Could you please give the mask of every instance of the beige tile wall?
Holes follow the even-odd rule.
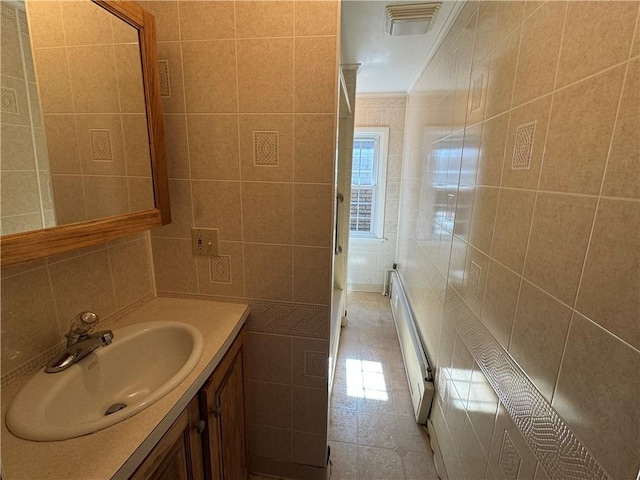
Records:
[[[48,352],[61,342],[71,316],[83,309],[93,309],[101,316],[109,316],[152,293],[151,261],[155,270],[155,283],[161,294],[195,294],[251,303],[253,309],[248,364],[251,459],[278,471],[278,465],[324,467],[326,460],[328,316],[331,289],[333,173],[336,110],[338,1],[232,2],[144,2],[156,17],[160,60],[167,60],[169,95],[163,98],[173,224],[151,232],[153,259],[144,235],[2,271],[2,374],[21,366],[40,366]],[[77,129],[76,113],[65,109],[74,102],[80,79],[101,82],[89,70],[78,67],[71,79],[67,48],[83,52],[92,50],[97,32],[81,28],[83,22],[76,22],[77,34],[65,38],[61,24],[85,10],[80,3],[43,2],[32,13],[59,27],[52,30],[51,47],[38,51],[43,60],[59,71],[40,90],[46,104],[57,113],[45,116],[60,147],[51,154],[67,161],[58,165],[59,190],[83,189],[84,179],[77,174],[88,165],[80,158],[88,140],[75,141]],[[190,233],[191,226],[219,228],[221,259],[229,264],[229,281],[212,282],[209,259],[192,257]],[[278,166],[255,166],[253,137],[255,131],[278,133]],[[94,98],[78,96],[80,109],[106,108],[114,102],[113,92]],[[126,134],[141,126],[132,114],[114,146],[126,156],[131,144]],[[108,111],[83,114],[87,122],[115,113]],[[43,31],[34,31],[35,47],[42,47]],[[104,34],[122,32],[114,25],[104,24]],[[107,187],[115,191],[124,185],[112,181]],[[58,205],[78,203],[64,196]],[[118,73],[131,66],[126,63],[116,65]],[[123,87],[130,76],[116,77]],[[97,170],[96,181],[108,180]],[[119,169],[136,167],[120,162]]]
[[[1,195],[0,234],[10,234],[52,226],[55,219],[53,208],[50,171],[47,153],[43,146],[46,140],[42,117],[38,103],[29,32],[24,11],[3,2],[0,6],[2,10],[2,29],[0,42],[2,62],[0,68],[2,96],[2,106],[0,114],[0,136],[4,139],[0,155],[0,189]]]
[[[161,294],[194,294],[248,301],[254,310],[250,319],[248,414],[251,463],[262,461],[324,466],[326,459],[327,387],[326,371],[317,378],[305,371],[306,356],[315,352],[325,359],[328,354],[328,308],[332,287],[333,166],[336,130],[337,41],[339,1],[227,1],[167,1],[142,3],[156,16],[159,56],[168,66],[168,94],[163,99],[173,224],[151,232],[157,288]],[[191,256],[190,228],[195,226],[219,229],[220,253],[228,256],[231,270],[230,283],[210,282],[209,259]],[[255,143],[257,137],[277,138],[277,155],[273,144]],[[304,339],[319,327],[322,338]],[[303,404],[314,404],[314,409],[300,409]],[[301,450],[301,438],[309,440]]]
[[[471,350],[478,351],[496,344],[521,368],[542,401],[552,406],[570,430],[611,478],[631,478],[636,475],[640,433],[640,321],[640,157],[639,140],[640,123],[638,27],[639,2],[471,2],[467,4],[409,95],[398,250],[399,264],[421,331],[438,372],[438,395],[432,416],[450,478],[562,478],[543,458],[530,433],[509,410],[512,391],[507,393],[486,380],[502,374],[485,369],[488,358],[476,358],[467,350],[468,332],[456,330],[458,297],[473,322],[489,333],[485,344],[473,343]],[[512,168],[519,126],[536,122],[527,169]],[[568,438],[560,435],[549,442],[561,444]],[[521,405],[524,417],[534,405]]]
[[[312,292],[316,304],[329,305],[328,274],[323,273],[300,284],[293,273],[320,256],[327,265],[331,258],[332,191],[335,94],[337,4],[332,2],[148,2],[144,3],[157,18],[160,59],[169,61],[170,96],[163,97],[172,201],[173,223],[151,233],[158,249],[179,239],[189,239],[191,226],[218,228],[220,241],[242,244],[245,271],[244,282],[236,284],[234,296],[266,300],[297,301],[294,284]],[[186,262],[158,280],[158,290],[170,292],[207,293],[223,294],[216,285],[210,285],[205,292],[191,287],[199,283],[195,262]],[[254,132],[278,132],[277,165],[256,166]],[[156,269],[163,272],[172,260],[169,256],[155,255]],[[216,20],[203,16],[216,13]],[[232,264],[243,260],[231,257]],[[247,263],[251,264],[251,275],[247,271]]]
[[[77,1],[29,2],[28,9],[31,26],[39,93],[47,134],[47,144],[50,158],[57,225],[153,208],[153,190],[137,32],[102,8],[86,0]]]
[[[387,164],[387,184],[385,200],[384,225],[383,235],[385,241],[381,244],[372,244],[351,237],[349,245],[348,274],[348,282],[351,289],[374,290],[381,291],[384,280],[384,271],[391,268],[395,260],[397,230],[400,193],[406,108],[406,96],[383,96],[379,97],[369,96],[360,96],[356,98],[355,127],[380,126],[389,126],[389,146]]]
[[[1,272],[2,376],[4,381],[11,372],[19,369],[23,374],[40,367],[50,359],[46,357],[47,352],[52,355],[51,349],[61,346],[74,316],[85,310],[95,311],[102,319],[114,315],[153,293],[150,253],[147,234],[140,234],[104,244],[25,264],[4,268]]]
[[[3,383],[21,374],[29,373],[42,366],[62,346],[72,318],[83,310],[94,310],[103,320],[116,318],[124,310],[154,294],[148,234],[142,234],[48,259],[3,269],[1,274],[2,374]],[[76,117],[72,115],[44,115],[53,176],[60,173],[60,181],[53,184],[59,214],[71,221],[86,220],[86,209],[77,210],[78,203],[84,205],[83,187],[88,185],[94,196],[88,197],[103,214],[120,213],[104,207],[112,206],[113,190],[122,189],[127,200],[127,183],[113,183],[112,177],[102,176],[103,171],[96,171],[97,176],[83,178],[80,174],[87,164],[79,153],[88,149],[88,136],[76,137]],[[53,44],[63,47],[62,11],[60,3],[35,4],[31,13],[43,16],[31,24],[31,39],[36,46],[43,47],[44,32],[37,27],[52,24]],[[12,143],[3,143],[2,169],[25,170],[24,165],[15,165],[16,158],[24,159],[13,148],[20,135],[5,129],[5,124],[27,125],[30,110],[19,94],[19,116],[2,113],[3,139],[11,138]],[[39,85],[43,103],[52,104],[54,98],[70,100],[69,83],[57,84],[58,79],[69,79],[69,72],[64,68],[60,74]],[[40,108],[34,108],[30,116],[36,128],[35,154],[31,152],[31,162],[37,156],[39,168],[49,169]],[[129,134],[112,136],[119,150],[131,153],[126,160],[144,157],[134,148]],[[129,115],[121,120],[118,113],[117,129],[129,133],[139,130],[141,125],[137,115]],[[45,56],[56,68],[66,63],[65,51],[53,48],[45,50]],[[73,22],[84,10],[85,4],[66,2],[64,6],[67,21]],[[10,80],[20,70],[6,71],[11,66],[3,49],[2,77],[3,85],[16,86]],[[25,69],[31,99],[38,99],[33,64]],[[144,180],[145,173],[132,161],[125,166],[119,163],[119,169],[140,176],[129,181]],[[134,205],[141,206],[138,194],[148,186],[144,183],[130,185]],[[23,43],[28,46],[25,29],[27,18],[18,16]],[[100,34],[100,40],[105,32],[80,29],[79,34],[90,35]],[[6,38],[13,32],[2,24],[3,46]],[[77,28],[69,28],[67,41],[72,42]],[[46,189],[41,196],[49,201],[49,211],[54,206]],[[86,124],[90,124],[97,115],[85,115]],[[3,220],[3,233],[8,233],[9,223]],[[17,183],[11,182],[25,191],[25,182]],[[99,183],[107,183],[108,192],[101,189]],[[111,39],[112,26],[109,19],[108,34]],[[3,213],[6,210],[3,181]],[[126,72],[125,65],[120,63],[120,72]],[[48,189],[49,184],[41,179],[41,185]],[[75,27],[84,25],[81,21]]]

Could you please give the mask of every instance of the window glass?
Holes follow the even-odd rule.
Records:
[[[384,210],[384,193],[386,177],[386,152],[383,148],[386,144],[386,131],[356,132],[354,139],[352,159],[352,177],[350,215],[350,233],[357,236],[382,238],[383,215]]]

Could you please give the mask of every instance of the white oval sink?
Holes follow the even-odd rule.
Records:
[[[106,428],[134,415],[160,399],[184,380],[198,362],[202,354],[203,342],[200,331],[189,325],[177,322],[158,321],[129,326],[114,331],[114,337],[111,345],[99,348],[76,364],[61,372],[52,374],[39,371],[26,383],[13,400],[7,412],[6,421],[9,430],[17,436],[29,440],[44,441],[63,440],[91,433]],[[127,406],[106,416],[109,407],[122,403]]]

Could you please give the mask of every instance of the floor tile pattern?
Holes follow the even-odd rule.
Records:
[[[426,429],[415,422],[399,345],[389,304],[389,298],[376,293],[364,292],[349,292],[347,301],[348,325],[342,329],[330,409],[329,443],[331,448],[331,480],[437,480],[437,476]]]

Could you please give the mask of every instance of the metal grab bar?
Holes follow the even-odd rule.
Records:
[[[342,253],[342,247],[338,244],[339,228],[340,225],[339,220],[339,208],[340,204],[344,202],[344,197],[342,193],[337,193],[336,197],[337,199],[336,206],[335,225],[335,229],[334,233],[335,237],[335,248],[334,252],[337,256]]]

